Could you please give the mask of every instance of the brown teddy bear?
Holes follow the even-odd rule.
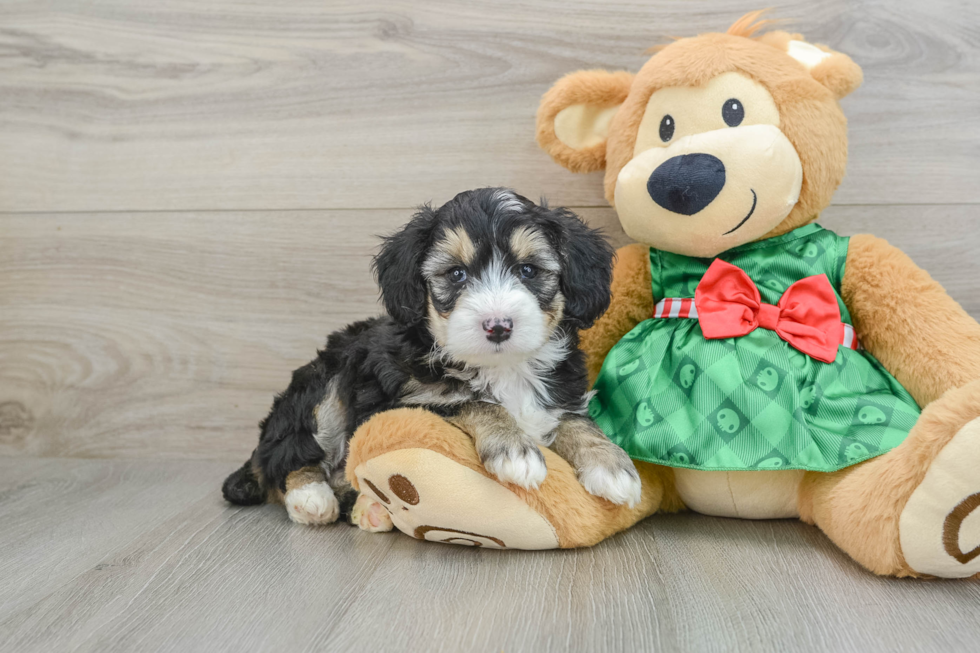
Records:
[[[643,481],[642,501],[633,507],[614,506],[583,491],[567,462],[545,450],[549,473],[539,491],[500,485],[480,464],[469,437],[433,414],[410,408],[378,415],[361,428],[352,442],[347,475],[366,497],[382,503],[397,528],[417,538],[501,548],[577,547],[593,544],[655,512],[689,509],[706,514],[758,519],[796,517],[817,526],[854,559],[875,573],[902,576],[969,577],[980,568],[980,326],[905,254],[869,234],[845,239],[814,224],[844,176],[847,153],[846,121],[837,101],[861,84],[861,70],[846,56],[779,30],[763,34],[758,12],[740,20],[726,32],[680,39],[659,50],[637,74],[583,70],[564,77],[544,96],[538,114],[538,142],[557,162],[576,173],[605,169],[605,195],[636,244],[621,248],[614,273],[612,306],[581,338],[596,392],[589,415],[633,457]]]

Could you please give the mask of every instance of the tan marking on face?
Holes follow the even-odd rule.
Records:
[[[461,227],[457,227],[446,231],[442,240],[435,246],[450,257],[461,262],[465,266],[471,265],[476,256],[476,249],[474,244],[465,230]]]
[[[545,236],[530,227],[518,227],[511,236],[509,245],[512,254],[518,261],[529,262],[556,273],[560,269],[560,265],[556,259],[553,251]]]
[[[563,295],[560,291],[556,293],[555,297],[552,301],[551,306],[544,312],[547,318],[546,325],[549,335],[554,332],[562,319],[566,302]]]
[[[528,227],[519,227],[512,233],[510,241],[510,249],[514,256],[519,260],[526,260],[540,254],[548,249],[548,244],[544,237],[538,232]]]
[[[427,301],[428,323],[430,333],[438,345],[445,346],[447,341],[448,333],[448,319],[449,315],[440,313],[435,307],[430,297]]]

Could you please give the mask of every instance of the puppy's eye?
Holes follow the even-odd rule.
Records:
[[[732,98],[725,102],[722,109],[722,115],[726,124],[731,127],[736,127],[744,120],[744,107],[739,100]]]
[[[537,275],[538,271],[536,267],[532,265],[528,264],[522,264],[519,271],[521,279],[532,279]]]
[[[461,267],[454,267],[447,272],[446,275],[449,280],[454,283],[461,283],[467,280],[467,274],[465,269]]]
[[[675,122],[671,115],[668,114],[663,117],[659,127],[659,135],[662,141],[666,142],[670,141],[674,133],[675,126]]]

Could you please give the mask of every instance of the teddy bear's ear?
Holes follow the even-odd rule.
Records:
[[[537,142],[559,164],[574,172],[591,172],[605,168],[606,142],[611,120],[627,96],[634,76],[627,72],[611,72],[599,70],[587,70],[572,73],[558,80],[542,98],[537,115]]]
[[[863,73],[859,66],[850,59],[847,55],[831,50],[825,46],[811,44],[799,39],[790,39],[787,45],[786,53],[807,68],[813,78],[827,88],[839,99],[843,98],[859,87],[863,80]]]

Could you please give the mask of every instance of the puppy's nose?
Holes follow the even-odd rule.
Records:
[[[722,161],[716,157],[705,153],[692,153],[673,157],[664,162],[653,171],[647,183],[648,193],[657,204],[669,211],[683,215],[693,215],[708,206],[717,196],[725,185],[726,175]]]
[[[496,343],[500,343],[506,340],[510,337],[513,326],[513,321],[509,318],[491,318],[484,321],[482,325],[489,341]]]

